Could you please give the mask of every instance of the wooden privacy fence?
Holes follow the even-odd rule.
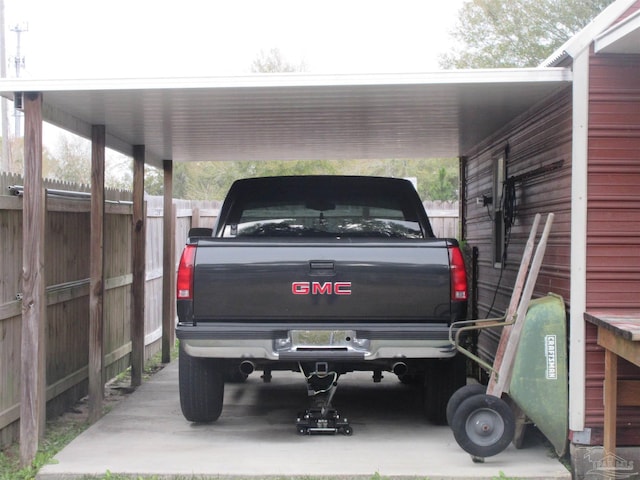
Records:
[[[459,238],[459,218],[458,201],[426,201],[424,205],[428,215],[435,235],[440,238]]]
[[[51,194],[47,196],[45,267],[47,308],[46,317],[46,359],[47,411],[49,415],[57,414],[87,393],[89,328],[89,268],[90,204],[88,195],[66,195],[66,191],[88,191],[88,187],[46,181],[46,187]],[[22,177],[0,173],[0,447],[15,441],[19,435],[20,383],[22,248],[22,197],[9,195],[9,185],[22,185]],[[132,209],[130,192],[107,191],[105,210],[104,368],[106,378],[111,378],[129,367],[131,347],[130,337],[132,264],[131,242],[132,234]],[[162,319],[162,281],[163,197],[147,197],[145,316],[145,356],[149,357],[160,350]],[[212,226],[217,213],[217,202],[173,201],[175,225],[176,265],[189,228],[193,226]]]

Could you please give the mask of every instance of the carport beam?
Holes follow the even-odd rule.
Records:
[[[170,362],[171,350],[174,343],[174,304],[175,306],[174,294],[175,254],[174,255],[175,241],[175,226],[172,203],[173,189],[173,162],[170,160],[163,161],[164,179],[163,218],[163,298],[162,313],[163,317],[162,332],[162,362],[166,363]]]
[[[42,111],[43,97],[41,93],[23,93],[23,102],[25,118],[24,143],[24,181],[23,226],[22,319],[21,342],[21,391],[20,414],[20,461],[23,466],[27,466],[34,460],[38,447],[39,440],[44,435],[46,415],[45,342],[46,308],[44,262],[45,220],[46,207],[42,174]]]
[[[90,272],[89,328],[89,421],[94,422],[101,417],[104,395],[104,320],[103,316],[104,294],[104,233],[105,211],[105,158],[106,130],[104,125],[93,125],[92,130],[91,190]]]
[[[144,145],[135,145],[133,149],[133,204],[132,247],[132,265],[133,273],[132,296],[131,339],[132,346],[131,357],[131,385],[135,387],[141,385],[144,365],[145,335],[144,329],[145,323],[145,254],[146,230],[144,200],[144,179],[145,149]]]

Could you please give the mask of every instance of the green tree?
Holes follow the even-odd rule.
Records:
[[[395,159],[377,160],[354,160],[333,162],[336,173],[351,175],[364,175],[387,176],[399,178],[417,178],[417,191],[424,200],[456,200],[458,196],[458,186],[459,170],[457,158],[432,158],[428,159],[405,159],[399,160]]]
[[[222,200],[233,182],[239,178],[250,177],[284,175],[304,175],[337,173],[337,169],[332,162],[326,161],[242,161],[238,162],[191,162],[177,165],[174,169],[174,181],[177,185],[174,196],[187,199]]]
[[[581,29],[614,0],[467,0],[460,10],[458,20],[451,35],[457,42],[458,46],[453,48],[450,52],[441,56],[439,64],[444,68],[464,68],[529,67],[537,66],[567,40]]]
[[[105,161],[105,185],[107,188],[120,190],[131,191],[133,183],[132,166],[132,159],[126,155],[107,149]]]
[[[174,171],[175,196],[180,198],[204,200],[221,200],[237,175],[236,171],[237,169],[236,162],[190,162],[186,163],[176,164]]]
[[[43,176],[70,183],[90,185],[91,181],[91,142],[79,136],[68,134],[59,134],[56,147],[52,153],[44,147],[43,152]],[[105,187],[110,189],[125,190],[131,191],[133,185],[132,170],[132,158],[108,148],[105,153]],[[163,172],[148,165],[145,169],[145,191],[153,195],[162,195],[163,183]]]
[[[251,69],[252,73],[277,73],[298,72],[302,72],[306,71],[306,66],[303,61],[298,65],[291,64],[285,60],[281,52],[278,48],[273,48],[266,52],[262,49],[257,58],[252,62]]]
[[[91,146],[90,142],[78,136],[59,135],[52,175],[57,179],[72,183],[89,185],[91,182]]]
[[[164,190],[164,174],[163,170],[154,167],[149,165],[145,165],[144,176],[144,191],[151,195],[162,195]]]
[[[9,159],[7,173],[24,174],[24,137],[12,137],[8,139]],[[55,160],[50,150],[45,146],[43,146],[42,157],[43,161],[42,165],[43,177],[50,177],[55,165]],[[0,139],[0,143],[4,140]]]
[[[430,200],[440,200],[444,201],[457,199],[458,193],[458,175],[453,176],[445,167],[441,167],[435,175],[431,175],[427,180],[427,192],[428,190]]]

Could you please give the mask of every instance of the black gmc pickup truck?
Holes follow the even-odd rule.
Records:
[[[423,384],[425,413],[435,422],[444,422],[448,397],[465,382],[465,364],[449,341],[448,330],[451,323],[466,318],[467,281],[463,257],[455,239],[436,239],[416,190],[409,181],[389,178],[345,176],[289,176],[238,180],[231,187],[214,229],[192,229],[182,255],[177,276],[177,336],[180,341],[179,386],[182,411],[187,421],[212,422],[221,415],[225,382],[242,381],[255,370],[263,371],[263,380],[269,381],[274,370],[298,371],[305,375],[310,396],[328,395],[320,411],[311,411],[311,419],[297,419],[300,434],[341,426],[329,404],[339,376],[354,371],[372,371],[374,381],[380,381],[383,371],[393,372],[401,381]]]

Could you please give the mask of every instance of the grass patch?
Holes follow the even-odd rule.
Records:
[[[157,352],[145,362],[142,378],[144,380],[148,380],[153,374],[162,369],[164,365],[161,360],[162,356],[161,352]],[[116,376],[111,382],[111,383],[116,385],[129,384],[131,379],[131,367],[128,368]],[[170,353],[170,361],[175,361],[178,357],[178,352],[179,342],[177,339]]]
[[[492,480],[518,480],[517,478],[513,477],[508,477],[503,473],[505,472],[500,471],[498,476],[492,477]]]
[[[52,458],[64,447],[86,429],[89,425],[85,419],[67,420],[63,421],[59,418],[47,423],[45,438],[41,443],[35,459],[30,466],[20,468],[20,459],[19,444],[14,444],[0,453],[0,480],[29,480],[34,479],[40,468],[46,464],[51,462]]]
[[[221,477],[217,475],[210,476],[196,475],[178,475],[174,476],[168,475],[138,475],[116,474],[107,470],[103,475],[86,475],[79,477],[74,477],[75,480],[220,480]],[[332,477],[275,477],[269,476],[264,479],[275,480],[328,480]],[[383,476],[376,472],[368,478],[371,480],[391,480],[391,477]],[[240,477],[235,480],[255,480],[256,477],[249,477],[245,479]],[[429,477],[425,477],[421,480],[429,480]],[[508,477],[495,477],[502,479]],[[13,480],[15,477],[7,477]]]

